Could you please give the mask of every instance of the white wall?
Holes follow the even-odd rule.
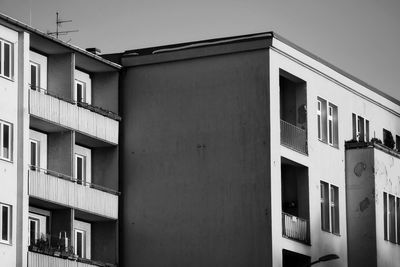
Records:
[[[42,169],[47,169],[47,134],[46,134],[33,130],[30,129],[30,139],[34,140],[39,142],[39,167]],[[29,150],[29,154],[30,156],[30,152]],[[30,150],[30,145],[29,148]]]
[[[39,85],[41,89],[47,90],[47,57],[32,51],[30,51],[30,61],[35,63],[39,65],[39,79],[40,77]],[[29,80],[30,82],[30,78],[29,76]]]
[[[0,76],[0,120],[8,122],[13,124],[12,144],[13,156],[12,161],[0,160],[0,202],[12,206],[12,223],[11,244],[6,244],[0,243],[0,251],[1,265],[8,266],[16,266],[16,225],[17,221],[16,217],[17,213],[17,160],[16,150],[18,145],[16,141],[18,131],[17,126],[18,106],[18,83],[19,79],[18,72],[18,48],[19,42],[18,37],[18,33],[12,30],[0,25],[0,38],[13,44],[13,71],[14,75],[12,80]]]

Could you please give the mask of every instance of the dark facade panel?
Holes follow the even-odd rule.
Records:
[[[269,62],[268,49],[260,50],[127,68],[122,78],[122,121],[121,156],[121,240],[120,245],[122,266],[269,266],[271,262],[270,204],[269,85]]]

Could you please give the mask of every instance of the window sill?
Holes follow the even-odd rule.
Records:
[[[327,233],[327,234],[331,234],[338,237],[341,237],[340,233],[334,233],[328,230],[321,229],[321,231]]]
[[[0,160],[13,164],[13,160],[5,158],[0,157]]]
[[[12,243],[7,241],[4,241],[0,240],[0,244],[5,245],[12,246]]]
[[[14,78],[11,78],[0,74],[0,77],[10,81],[13,82],[15,81]]]
[[[326,143],[328,142],[321,139],[318,139],[318,141],[325,144],[325,145],[329,145],[328,146],[336,149],[339,150],[339,146],[334,144],[333,145]]]

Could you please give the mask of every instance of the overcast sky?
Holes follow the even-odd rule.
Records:
[[[56,10],[60,12],[63,19],[73,19],[72,23],[64,24],[62,30],[78,29],[79,33],[72,33],[63,39],[81,47],[98,47],[105,53],[118,52],[138,48],[206,39],[246,34],[273,30],[292,42],[384,92],[400,99],[400,0],[282,0],[278,1],[262,0],[103,0],[0,0],[0,12],[15,18],[43,31],[55,31]]]

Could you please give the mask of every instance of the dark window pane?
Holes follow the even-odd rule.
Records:
[[[11,75],[11,57],[10,59],[11,53],[11,49],[10,44],[4,43],[4,74],[6,77],[10,77]]]
[[[321,226],[322,230],[326,231],[330,231],[329,222],[329,197],[328,184],[324,182],[321,182],[320,186],[321,192]]]
[[[37,90],[37,67],[35,65],[31,65],[31,89],[36,90]]]
[[[365,132],[366,138],[366,142],[369,142],[369,122],[370,121],[366,120],[366,128],[365,126],[366,130],[366,134]]]
[[[3,206],[2,209],[2,240],[4,240],[8,241],[8,233],[9,229],[8,223],[9,219],[8,214],[8,207]]]
[[[388,217],[387,208],[387,194],[385,193],[383,193],[384,210],[384,239],[387,240],[388,240],[387,223],[387,215]]]
[[[320,139],[322,138],[321,133],[321,116],[319,115],[317,116],[318,130],[318,138]]]
[[[394,243],[396,242],[395,238],[395,198],[394,196],[389,194],[389,241],[393,242]]]
[[[332,120],[329,120],[329,134],[328,132],[329,136],[329,143],[332,144],[333,142],[333,126],[332,122],[333,124]]]
[[[83,258],[83,236],[81,232],[77,232],[76,235],[77,240],[76,242],[77,244],[76,253],[79,257]]]
[[[332,229],[332,233],[338,234],[340,233],[339,224],[339,204],[338,187],[334,186],[331,186],[331,203],[332,201],[331,210],[331,214],[332,218],[331,219]]]
[[[33,166],[36,166],[37,165],[36,152],[37,154],[36,150],[37,151],[36,149],[37,145],[35,142],[31,142],[31,160],[30,164]]]
[[[352,116],[352,120],[353,132],[353,140],[357,140],[357,131],[356,124],[357,126],[356,120],[356,116],[353,112]]]
[[[3,127],[3,157],[8,159],[10,155],[9,156],[10,150],[10,143],[9,145],[10,138],[9,140],[10,136],[9,135],[10,129],[9,125],[4,124]]]

